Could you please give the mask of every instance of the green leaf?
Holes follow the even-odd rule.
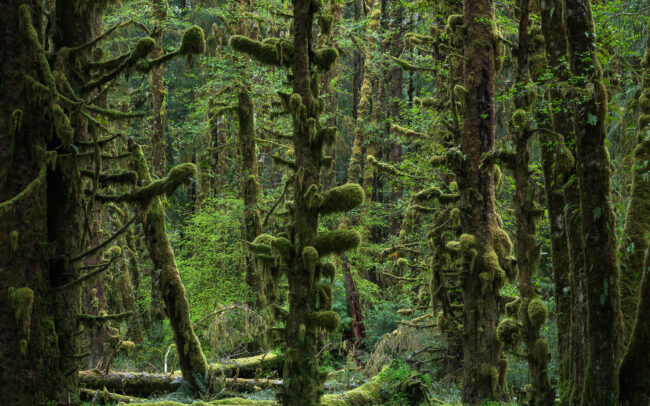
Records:
[[[597,116],[590,113],[587,116],[587,121],[590,125],[595,126],[597,125],[598,121],[598,120]]]

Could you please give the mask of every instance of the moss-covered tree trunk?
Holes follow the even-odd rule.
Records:
[[[551,387],[548,371],[550,356],[548,343],[541,337],[541,330],[547,317],[547,310],[545,304],[536,294],[532,276],[538,271],[541,250],[537,240],[537,222],[542,213],[535,205],[533,198],[534,192],[531,187],[529,142],[533,135],[527,117],[531,109],[529,88],[529,52],[534,44],[529,39],[530,29],[529,0],[523,0],[519,2],[519,17],[520,15],[514,102],[516,109],[511,117],[510,130],[513,136],[514,154],[507,162],[513,171],[516,187],[514,196],[516,227],[516,240],[515,249],[519,274],[519,284],[520,298],[518,319],[521,324],[522,337],[525,344],[530,379],[532,388],[529,397],[529,406],[553,406],[555,399],[555,390]],[[538,69],[533,63],[530,70]],[[539,62],[533,59],[532,63]]]
[[[648,354],[648,342],[650,342],[650,247],[647,248],[645,256],[644,268],[639,293],[639,298],[634,327],[630,338],[630,342],[620,368],[620,392],[619,399],[622,405],[633,406],[646,406],[650,397],[650,360]]]
[[[0,66],[0,145],[2,149],[0,163],[0,287],[0,355],[3,367],[0,371],[0,398],[7,404],[42,404],[46,401],[63,399],[75,386],[76,374],[65,375],[74,366],[63,356],[70,347],[70,325],[61,322],[61,316],[74,312],[75,308],[65,309],[52,290],[53,285],[73,277],[60,274],[52,264],[48,217],[48,178],[50,154],[46,152],[47,143],[53,123],[50,116],[43,114],[43,105],[34,97],[27,75],[37,79],[43,72],[43,50],[39,46],[43,13],[41,9],[31,9],[31,1],[11,0],[0,3],[1,54],[4,62]],[[76,289],[70,293],[78,296],[80,290]],[[68,333],[67,337],[57,337]]]
[[[163,74],[166,67],[162,64],[153,67],[151,75],[151,105],[152,109],[151,136],[152,156],[151,154],[152,169],[152,173],[159,177],[164,176],[164,166],[166,162],[165,155],[165,119],[166,113],[165,104],[166,92]],[[152,0],[151,3],[154,22],[154,27],[152,35],[156,45],[152,53],[152,57],[156,58],[162,56],[164,53],[162,46],[163,31],[167,16],[168,7],[167,0]]]
[[[497,340],[495,334],[498,319],[497,298],[505,277],[499,265],[494,245],[496,231],[499,227],[494,209],[494,184],[492,176],[479,170],[479,166],[482,156],[494,148],[495,100],[495,76],[498,41],[496,28],[494,4],[492,0],[466,0],[464,4],[463,16],[464,32],[464,57],[463,88],[458,91],[464,98],[461,148],[464,160],[462,167],[465,176],[459,178],[459,189],[467,192],[460,196],[461,224],[463,232],[474,235],[476,242],[476,260],[468,262],[465,277],[462,284],[464,297],[464,369],[462,395],[463,402],[479,404],[485,399],[498,400],[501,394],[500,375],[506,371],[501,356],[501,345]]]
[[[632,187],[630,199],[627,210],[623,234],[618,247],[618,251],[621,256],[620,263],[621,281],[620,285],[621,293],[621,305],[624,323],[624,345],[628,344],[634,323],[634,317],[639,300],[638,289],[639,283],[644,272],[644,248],[648,242],[647,236],[650,231],[650,177],[648,173],[650,165],[650,142],[649,138],[650,120],[650,34],[646,41],[646,49],[642,65],[643,91],[639,100],[640,112],[640,118],[638,124],[637,145],[634,151],[634,161]]]
[[[618,389],[618,378],[616,373],[621,349],[622,326],[618,280],[619,274],[616,253],[615,224],[610,194],[610,164],[608,151],[605,146],[607,107],[607,93],[602,81],[602,69],[596,53],[594,38],[595,33],[590,0],[565,0],[564,19],[572,74],[579,76],[575,116],[576,162],[582,220],[582,234],[587,294],[587,333],[588,355],[581,405],[614,405]]]
[[[197,379],[203,379],[207,369],[207,363],[197,336],[194,332],[190,318],[189,306],[184,287],[179,275],[174,253],[166,233],[166,227],[165,214],[161,198],[156,194],[147,197],[141,209],[142,222],[145,240],[154,268],[153,272],[158,274],[160,291],[165,305],[165,312],[169,318],[173,333],[181,371],[185,380],[192,383]],[[170,194],[180,185],[189,181],[190,177],[195,176],[196,168],[190,164],[184,164],[171,170],[167,177],[159,181],[166,185],[164,192]],[[151,185],[152,180],[141,148],[131,140],[129,147],[131,154],[132,164],[143,186]]]
[[[260,189],[260,184],[258,180],[258,169],[255,136],[255,127],[253,111],[253,104],[247,89],[241,88],[238,93],[237,113],[239,121],[239,144],[241,168],[241,191],[244,207],[243,239],[252,243],[262,230],[260,216],[257,206],[257,201]],[[263,289],[263,275],[255,268],[252,257],[246,259],[246,280],[257,300],[258,307],[264,306]]]
[[[576,375],[582,376],[584,369],[584,344],[577,348],[572,344],[571,331],[576,330],[576,341],[582,341],[586,337],[577,333],[584,330],[577,327],[584,325],[585,315],[573,325],[572,318],[584,311],[585,307],[581,302],[582,293],[571,288],[571,270],[574,276],[582,270],[581,240],[576,239],[574,244],[569,244],[568,238],[569,220],[564,210],[566,204],[564,187],[568,188],[567,193],[569,198],[577,199],[576,183],[565,185],[565,179],[570,178],[570,172],[575,173],[575,166],[568,150],[563,144],[564,139],[573,138],[573,124],[566,108],[562,106],[556,114],[548,114],[541,108],[537,115],[539,125],[563,135],[563,139],[559,139],[545,131],[539,132],[541,147],[541,157],[551,235],[551,249],[558,332],[557,342],[558,354],[558,387],[561,401],[566,403],[571,395],[573,384],[576,380]],[[541,26],[542,42],[535,35],[532,40],[537,48],[531,51],[533,61],[537,61],[537,69],[531,68],[531,74],[534,81],[542,80],[547,64],[552,67],[557,80],[566,80],[568,71],[563,61],[566,57],[566,40],[562,18],[562,0],[551,0],[539,3],[539,12],[541,16]],[[550,91],[551,100],[560,103],[562,93],[554,86]],[[580,249],[573,248],[574,258],[570,254],[570,248],[578,242]],[[572,369],[578,369],[577,374],[572,374]],[[572,215],[572,218],[580,219],[579,215]],[[577,224],[574,220],[574,230]],[[576,287],[581,286],[573,282]]]

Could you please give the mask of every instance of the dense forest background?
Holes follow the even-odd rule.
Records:
[[[650,401],[650,136],[650,58],[649,5],[643,0],[194,0],[4,0],[0,6],[0,286],[0,403],[9,405],[148,404],[371,405],[648,405]]]

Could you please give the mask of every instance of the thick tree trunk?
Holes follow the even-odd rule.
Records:
[[[492,176],[478,170],[482,156],[494,148],[495,98],[495,77],[498,40],[495,29],[495,14],[493,0],[467,0],[464,4],[464,87],[459,93],[464,93],[463,121],[461,149],[465,159],[463,167],[464,177],[459,178],[459,189],[468,193],[461,193],[460,208],[462,213],[461,224],[464,233],[475,235],[477,260],[468,262],[463,285],[465,322],[464,327],[464,369],[462,401],[472,404],[479,404],[484,400],[499,400],[501,395],[500,376],[506,372],[501,355],[501,346],[495,335],[498,317],[497,300],[499,290],[504,281],[503,271],[494,262],[496,255],[494,245],[495,232],[499,227],[494,209],[494,184]]]
[[[621,351],[622,322],[618,281],[619,273],[616,255],[615,224],[610,195],[610,164],[608,151],[605,146],[607,107],[607,93],[602,81],[602,71],[593,40],[595,30],[589,0],[566,0],[564,18],[572,73],[581,78],[576,113],[576,162],[582,218],[582,232],[587,294],[587,333],[588,355],[583,392],[582,405],[615,405],[618,388],[617,366]]]
[[[619,399],[622,405],[633,406],[646,406],[650,397],[650,358],[648,354],[648,344],[650,340],[650,246],[646,251],[644,269],[639,294],[639,303],[636,314],[634,327],[630,338],[630,342],[620,368],[620,392]]]
[[[646,47],[645,56],[642,62],[643,72],[643,92],[639,100],[640,114],[637,136],[637,145],[634,151],[635,164],[633,170],[632,189],[624,226],[623,235],[618,247],[618,251],[621,256],[620,270],[621,274],[621,305],[624,323],[624,345],[626,346],[629,341],[634,323],[634,316],[639,300],[638,289],[639,283],[644,272],[644,248],[648,243],[647,235],[650,230],[650,178],[648,174],[650,158],[650,141],[648,137],[648,124],[650,124],[650,74],[650,33],[646,40]]]

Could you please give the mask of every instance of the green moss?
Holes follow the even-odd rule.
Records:
[[[337,127],[327,127],[320,129],[318,132],[318,138],[323,145],[331,146],[335,141],[338,130]]]
[[[288,239],[281,237],[271,239],[271,248],[274,255],[278,255],[284,258],[289,258],[293,253],[294,247]]]
[[[18,251],[19,245],[20,234],[17,230],[13,230],[10,234],[10,244],[13,252],[15,253]]]
[[[325,48],[319,49],[314,52],[314,63],[318,68],[321,72],[325,72],[329,71],[339,56],[338,51],[332,47]]]
[[[323,311],[315,312],[310,315],[310,321],[312,325],[322,328],[330,332],[335,331],[338,326],[340,322],[340,316],[334,311],[329,310],[327,311]]]
[[[407,266],[408,264],[408,260],[405,258],[400,257],[397,261],[397,266],[401,268],[403,268]]]
[[[319,207],[319,214],[324,215],[340,212],[346,212],[360,206],[364,200],[364,193],[363,189],[360,185],[352,183],[333,188],[323,193],[323,200]]]
[[[132,61],[140,60],[146,57],[154,50],[156,45],[154,39],[149,37],[145,37],[140,39],[131,53],[128,59]]]
[[[197,54],[201,54],[205,52],[206,46],[205,38],[203,30],[199,26],[195,25],[185,30],[181,39],[181,45],[179,49],[179,52],[184,55]]]
[[[302,259],[305,267],[311,275],[315,275],[316,267],[319,266],[319,253],[315,247],[311,246],[305,246],[302,252]]]
[[[69,118],[65,113],[62,108],[59,104],[53,104],[52,108],[52,112],[55,130],[57,135],[60,139],[63,144],[67,146],[72,145],[74,135],[74,131],[71,125]]]
[[[527,119],[527,114],[525,110],[521,109],[517,109],[512,115],[511,120],[511,122],[515,129],[518,129],[522,127],[526,123]]]
[[[332,288],[331,284],[325,283],[319,283],[319,310],[330,310],[332,307],[332,303],[333,295]]]
[[[546,306],[540,298],[536,298],[531,300],[528,306],[527,311],[528,317],[533,325],[538,328],[541,327],[546,320],[547,316],[547,310]]]
[[[319,232],[314,245],[321,256],[326,256],[330,254],[341,254],[358,246],[361,240],[361,236],[357,231],[351,230],[333,230],[335,231]]]
[[[245,36],[239,35],[234,35],[230,37],[229,44],[235,50],[246,54],[252,57],[261,63],[270,65],[291,67],[292,62],[293,48],[292,44],[283,40],[276,38],[267,39],[262,42],[256,41]]]
[[[493,395],[497,393],[497,388],[499,380],[499,373],[497,368],[493,365],[485,363],[480,366],[481,368],[480,373],[482,378],[489,381],[491,389]]]
[[[136,344],[132,341],[121,341],[119,345],[118,350],[119,351],[129,354],[135,351],[136,347]]]
[[[30,288],[26,287],[16,289],[13,287],[9,287],[8,291],[9,303],[10,308],[14,311],[14,317],[18,328],[18,332],[17,336],[20,337],[20,345],[23,356],[26,356],[30,333],[31,319],[34,297],[34,293]]]
[[[503,319],[499,324],[496,330],[496,338],[508,348],[512,349],[517,346],[521,339],[521,327],[514,318],[509,317]]]
[[[321,264],[321,273],[324,278],[328,278],[331,280],[333,280],[335,276],[336,269],[335,265],[331,262],[326,262]]]
[[[518,314],[521,301],[518,297],[517,299],[506,304],[505,307],[506,315],[510,317],[514,317]]]

